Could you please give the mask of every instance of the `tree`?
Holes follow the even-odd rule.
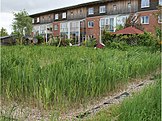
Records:
[[[23,40],[23,36],[28,35],[30,35],[32,31],[32,18],[29,17],[28,13],[24,10],[22,11],[21,11],[17,13],[13,13],[14,15],[14,21],[12,25],[14,32],[12,33],[16,34],[20,42],[20,44],[24,43],[22,42]]]
[[[1,38],[3,36],[8,36],[8,34],[6,29],[2,27],[0,31],[1,35],[0,33]]]

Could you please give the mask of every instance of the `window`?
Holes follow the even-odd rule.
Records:
[[[114,18],[110,18],[110,31],[113,32],[114,32]]]
[[[45,21],[43,16],[42,19],[42,23],[46,22]]]
[[[149,24],[149,16],[141,16],[141,24]]]
[[[60,32],[68,32],[68,25],[65,21],[65,23],[61,23],[60,26]]]
[[[58,30],[58,25],[54,25],[54,30]]]
[[[158,23],[162,23],[162,15],[161,13],[158,17]]]
[[[94,8],[89,8],[88,11],[89,16],[90,15],[94,14]]]
[[[32,23],[34,23],[34,18],[32,18]]]
[[[71,16],[73,16],[74,15],[72,10],[71,12]]]
[[[100,22],[100,27],[104,27],[105,23],[105,19],[101,19]]]
[[[132,8],[131,7],[131,3],[129,1],[128,5],[128,9]]]
[[[159,0],[159,5],[162,5],[162,0]]]
[[[82,13],[82,9],[80,9],[80,13]]]
[[[48,20],[51,21],[51,16],[49,14]]]
[[[62,17],[63,19],[66,18],[66,12],[64,12],[63,14],[62,12]]]
[[[55,20],[59,19],[58,18],[58,14],[55,14]]]
[[[150,7],[150,0],[141,0],[141,8]]]
[[[105,13],[106,11],[106,6],[100,6],[100,8],[99,12],[101,13]]]
[[[117,6],[115,5],[113,5],[113,10],[116,11],[117,10]]]
[[[37,17],[37,23],[39,23],[39,17]]]
[[[88,24],[88,28],[90,28],[94,27],[94,22],[93,21],[89,21]]]

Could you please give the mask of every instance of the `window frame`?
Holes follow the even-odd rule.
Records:
[[[141,16],[141,24],[145,24],[145,25],[148,25],[149,24],[149,16]],[[146,19],[146,17],[148,17],[148,22],[146,23],[146,20],[145,19]],[[143,20],[144,19],[144,20]],[[144,22],[143,22],[144,21]]]
[[[131,9],[132,6],[130,2],[128,2],[127,6],[128,4],[128,9]]]
[[[33,21],[35,21],[33,17],[32,20],[32,24],[36,23]]]
[[[88,28],[93,28],[94,26],[94,21],[88,21]],[[93,23],[91,26],[90,23]]]
[[[99,13],[106,13],[106,7],[107,6],[103,5],[99,7]]]
[[[159,0],[159,5],[162,6],[162,0]]]
[[[58,29],[58,25],[56,23],[54,26],[54,30],[57,31]]]
[[[66,19],[66,12],[63,12],[62,15],[62,19]]]
[[[38,16],[37,18],[37,23],[41,22],[40,21],[40,18]]]
[[[162,22],[162,14],[160,19],[160,15],[159,14],[158,19],[158,23],[161,24]]]
[[[113,7],[113,11],[116,11],[117,9],[117,5],[114,4]]]
[[[141,8],[145,8],[150,7],[150,0],[148,0],[148,5],[146,5],[146,0],[141,0]],[[143,3],[143,2],[145,2],[144,6]]]
[[[94,13],[94,7],[90,7],[92,8],[88,8],[88,15],[93,15]]]
[[[59,18],[59,14],[55,14],[55,20],[58,20]]]

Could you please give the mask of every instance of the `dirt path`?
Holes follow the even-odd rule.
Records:
[[[134,80],[129,83],[122,88],[124,89],[120,89],[114,93],[109,94],[109,95],[104,97],[101,99],[93,101],[93,105],[89,103],[87,107],[86,105],[86,108],[74,109],[69,110],[69,112],[64,114],[61,114],[58,120],[70,120],[68,121],[75,120],[82,120],[86,119],[86,117],[94,115],[102,109],[106,108],[114,104],[118,104],[124,100],[122,99],[124,99],[132,95],[132,93],[140,91],[143,88],[155,82],[152,77],[153,76],[148,76],[144,79],[139,80]],[[38,121],[42,120],[49,121],[51,115],[50,111],[41,110],[37,108],[32,109],[28,107],[21,106],[17,103],[11,103],[7,105],[6,104],[4,105],[0,99],[0,103],[1,105],[0,110],[1,112],[0,117],[5,117],[10,119],[14,121],[17,121],[17,119],[24,121]]]
[[[121,103],[124,99],[130,96],[132,96],[133,93],[137,93],[143,89],[145,87],[149,85],[154,83],[155,82],[151,76],[148,76],[148,77],[142,80],[139,80],[134,82],[130,82],[125,89],[119,91],[115,93],[110,96],[108,96],[101,100],[97,102],[96,103],[95,105],[91,105],[85,110],[81,109],[73,113],[70,113],[66,115],[66,116],[61,119],[65,120],[83,120],[90,116],[94,115],[98,112],[105,108],[107,108],[111,106],[112,105]]]

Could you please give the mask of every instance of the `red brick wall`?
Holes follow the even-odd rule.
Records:
[[[60,36],[60,22],[53,22],[53,33],[54,37]],[[58,30],[55,30],[54,26],[57,25],[58,26]]]
[[[159,22],[158,24],[158,19],[156,15],[155,14],[159,11],[155,10],[151,10],[153,11],[144,11],[138,12],[139,14],[139,21],[141,24],[141,16],[149,16],[149,24],[142,24],[142,28],[143,27],[145,31],[150,32],[154,34],[155,34],[155,27],[160,26]]]
[[[100,35],[100,18],[102,17],[97,16],[99,17],[90,17],[86,18],[86,36],[88,40],[88,36],[94,35],[93,36],[95,37],[93,38],[97,38],[96,39],[99,43]],[[93,21],[94,23],[94,27],[92,28],[88,28],[88,21]]]

